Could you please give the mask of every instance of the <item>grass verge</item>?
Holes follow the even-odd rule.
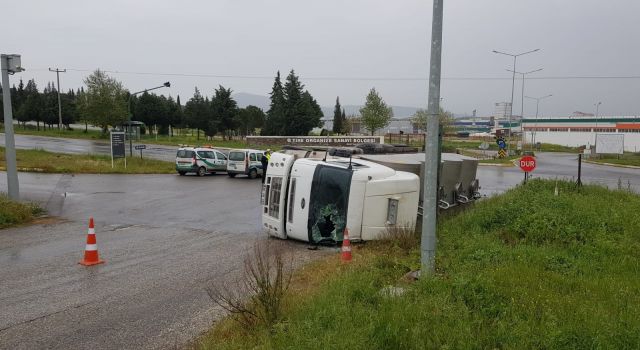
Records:
[[[440,224],[436,273],[413,283],[406,282],[401,276],[419,266],[419,249],[416,242],[408,250],[396,241],[372,242],[355,247],[353,264],[341,265],[337,256],[309,265],[295,275],[281,320],[273,326],[244,329],[228,319],[219,323],[197,346],[203,349],[430,349],[435,348],[570,349],[614,348],[631,349],[640,347],[640,237],[640,196],[588,185],[577,189],[571,183],[559,183],[559,196],[554,195],[555,181],[532,180],[527,184],[476,204],[474,208],[455,216],[444,218]],[[387,286],[400,286],[403,290],[396,293],[380,292]]]
[[[12,201],[5,194],[0,193],[0,229],[28,222],[32,220],[34,216],[41,214],[43,211],[39,206],[29,203],[23,203]]]
[[[640,166],[640,153],[626,153],[618,157],[610,155],[602,155],[598,158],[589,159],[590,162],[601,163],[605,163],[621,165]]]
[[[124,169],[124,159],[116,159],[114,168],[111,167],[111,159],[109,156],[95,155],[73,155],[49,152],[42,150],[16,150],[16,155],[19,171],[30,172],[55,173],[98,174],[160,174],[175,173],[175,163],[150,159],[141,159],[137,157],[127,158],[127,168]],[[0,170],[6,170],[5,149],[0,146]]]
[[[181,144],[196,145],[211,145],[215,147],[228,148],[249,148],[244,140],[223,140],[219,137],[213,138],[215,139],[208,142],[201,131],[200,138],[196,136],[195,130],[186,129],[182,129],[180,134],[176,134],[170,138],[168,135],[158,135],[158,136],[146,134],[141,136],[140,140],[134,142],[145,144],[155,144],[173,146],[177,146]],[[14,131],[16,134],[40,136],[66,138],[91,140],[109,142],[108,134],[104,135],[100,130],[89,130],[86,132],[82,129],[67,130],[47,129],[36,130],[35,127],[29,126],[25,127],[14,125]],[[0,128],[0,132],[4,132],[3,128]],[[272,148],[278,148],[274,144]]]

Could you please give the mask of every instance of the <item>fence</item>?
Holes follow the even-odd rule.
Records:
[[[422,150],[425,144],[425,134],[417,133],[411,133],[413,134],[405,133],[401,134],[397,133],[397,134],[388,133],[384,135],[385,139],[385,144],[405,144],[410,146],[417,147]]]

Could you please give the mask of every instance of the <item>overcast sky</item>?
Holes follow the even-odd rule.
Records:
[[[332,106],[338,94],[343,104],[362,104],[369,89],[375,86],[389,105],[426,106],[432,0],[336,0],[306,1],[298,0],[134,1],[0,0],[4,29],[0,41],[1,53],[19,53],[27,71],[12,77],[12,84],[22,77],[25,81],[34,77],[41,88],[56,75],[47,71],[48,67],[68,68],[68,72],[61,76],[62,90],[80,87],[85,76],[95,68],[124,72],[190,74],[210,76],[172,76],[149,74],[113,73],[130,90],[136,91],[171,81],[172,87],[161,92],[180,96],[184,104],[192,94],[195,85],[208,96],[219,83],[236,91],[265,95],[270,92],[276,70],[286,74],[292,67],[320,104]],[[640,76],[640,27],[638,20],[640,1],[632,0],[456,0],[444,0],[443,68],[442,95],[444,108],[462,114],[477,109],[479,115],[491,115],[495,102],[509,101],[511,90],[510,70],[514,60],[491,52],[495,50],[515,53],[540,48],[539,52],[520,57],[516,69],[522,71],[545,68],[531,77],[600,76]],[[540,104],[543,115],[567,115],[574,111],[594,112],[594,103],[602,100],[601,114],[640,115],[640,78],[630,79],[561,79],[527,80],[525,94],[531,96],[555,95]],[[520,114],[520,83],[517,79],[513,114]],[[535,102],[525,100],[525,116],[535,114]],[[457,80],[448,78],[506,78],[502,80]],[[391,78],[426,79],[422,80],[388,80]],[[246,78],[221,78],[216,76],[242,76]],[[326,78],[357,78],[353,80],[335,80]]]

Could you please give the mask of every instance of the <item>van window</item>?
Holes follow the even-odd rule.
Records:
[[[256,155],[255,153],[251,153],[250,156],[250,161],[256,161]]]
[[[269,200],[269,210],[268,215],[276,219],[280,218],[279,217],[279,213],[280,197],[282,185],[282,177],[273,177],[271,182]]]
[[[230,152],[229,155],[229,160],[234,161],[244,161],[245,157],[245,153],[243,152]]]
[[[208,159],[214,159],[214,153],[211,151],[198,151],[198,155],[203,158]]]
[[[192,158],[195,156],[194,151],[186,150],[178,150],[176,158]]]
[[[220,152],[216,152],[216,153],[218,160],[227,160],[227,156]]]

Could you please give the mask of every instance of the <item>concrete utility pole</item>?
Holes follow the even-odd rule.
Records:
[[[59,73],[65,73],[66,69],[61,70],[57,68],[55,70],[50,68],[49,67],[49,71],[54,72],[56,72],[57,78],[57,88],[58,106],[59,122],[58,127],[60,131],[62,127],[61,101],[60,88],[60,84]]]
[[[2,54],[0,57],[0,61],[2,80],[4,115],[5,139],[5,153],[7,173],[8,193],[9,198],[16,201],[19,200],[19,185],[17,173],[17,166],[14,135],[13,128],[13,121],[9,79],[9,74],[13,74],[24,70],[21,65],[20,55],[10,54],[12,55]]]
[[[439,123],[441,68],[442,34],[443,22],[443,0],[433,0],[433,11],[430,68],[428,99],[428,115],[425,142],[424,184],[423,213],[421,244],[421,268],[423,273],[433,273],[435,266],[435,260],[437,239],[436,235],[437,221],[437,197],[439,164],[440,160]]]

